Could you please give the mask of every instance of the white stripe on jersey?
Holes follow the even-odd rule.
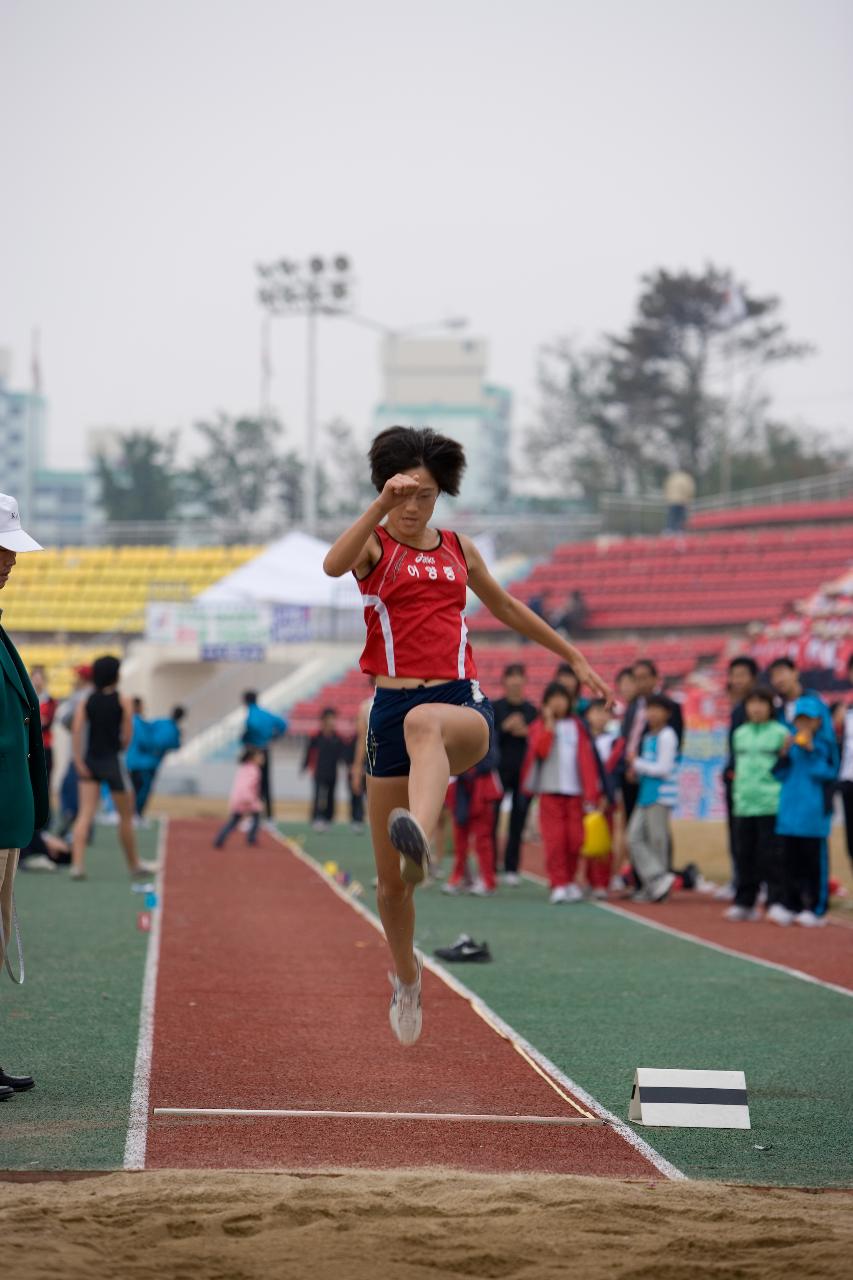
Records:
[[[458,677],[463,680],[466,674],[465,670],[466,648],[468,633],[465,610],[463,609],[460,614],[461,630],[460,643],[458,653]]]
[[[372,595],[364,594],[363,599],[364,605],[373,607],[379,618],[384,640],[387,671],[388,676],[396,676],[393,636],[390,619],[386,605],[378,595]]]

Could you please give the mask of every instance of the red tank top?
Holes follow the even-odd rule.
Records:
[[[381,526],[374,530],[383,551],[375,567],[358,583],[364,602],[367,637],[359,666],[367,674],[430,679],[477,679],[465,618],[468,575],[467,563],[457,534],[439,530],[439,546],[427,551],[399,543]]]

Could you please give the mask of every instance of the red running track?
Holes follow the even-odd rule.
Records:
[[[853,991],[853,929],[845,923],[829,921],[824,928],[808,929],[797,926],[781,927],[766,922],[736,923],[725,920],[723,914],[728,904],[714,900],[711,896],[690,891],[676,891],[663,904],[638,904],[617,895],[611,895],[610,905],[624,912],[690,935],[697,940],[721,946],[753,958],[784,966],[822,981]],[[541,844],[533,842],[524,845],[523,870],[536,875],[545,876],[544,856]]]
[[[174,820],[169,826],[149,1106],[226,1107],[572,1115],[572,1107],[473,1011],[469,1003],[432,974],[424,974],[424,1033],[416,1046],[405,1049],[394,1040],[388,1024],[387,953],[381,935],[310,868],[267,835],[253,851],[238,836],[224,852],[211,849],[214,823]],[[476,1171],[553,1172],[622,1177],[660,1177],[653,1165],[609,1126],[562,1127],[323,1119],[194,1119],[155,1117],[149,1123],[146,1168],[410,1168],[440,1166]]]

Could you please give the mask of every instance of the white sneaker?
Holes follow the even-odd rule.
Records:
[[[140,860],[137,869],[137,873],[152,875],[157,873],[159,869],[159,862],[153,861]]]
[[[521,877],[517,873],[511,872],[506,872],[502,874],[501,879],[502,884],[509,887],[518,887],[521,883]]]
[[[483,880],[478,878],[468,889],[469,894],[481,897],[492,896],[496,890],[488,888]]]
[[[552,890],[549,899],[549,904],[561,904],[565,903],[569,900],[567,896],[567,886],[558,886]]]
[[[622,892],[626,889],[626,885],[621,875],[614,875],[611,879],[609,887],[609,893],[617,893]]]
[[[752,909],[736,905],[731,905],[723,914],[724,919],[734,922],[752,922],[761,920],[761,913],[754,908]]]
[[[716,889],[713,893],[714,900],[721,901],[733,901],[736,892],[733,884],[729,883]]]
[[[590,891],[590,895],[593,900],[600,901],[605,901],[608,897],[608,891],[603,888],[594,888]]]
[[[577,884],[571,883],[565,887],[566,896],[565,901],[569,903],[583,902],[584,896],[582,889]]]
[[[18,870],[29,872],[33,871],[38,872],[55,872],[57,869],[57,864],[46,855],[38,854],[25,858],[19,862]]]
[[[823,927],[826,923],[825,917],[819,917],[809,910],[805,910],[796,914],[794,918],[794,923],[808,928]]]
[[[668,872],[656,878],[654,882],[649,886],[649,896],[651,901],[657,903],[664,901],[675,883],[675,874]]]
[[[462,891],[459,884],[448,881],[441,885],[440,891],[444,894],[452,896],[459,896]]]
[[[421,984],[423,967],[423,958],[416,952],[415,956],[418,969],[418,977],[415,983],[408,985],[403,983],[396,974],[388,973],[393,990],[389,1013],[390,1026],[401,1045],[413,1045],[420,1036],[422,1027]]]
[[[774,903],[768,909],[766,913],[765,919],[777,925],[785,927],[790,925],[795,920],[795,914],[779,903]]]

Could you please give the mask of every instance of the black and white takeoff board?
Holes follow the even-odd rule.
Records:
[[[635,1075],[629,1110],[629,1120],[642,1125],[750,1129],[750,1121],[744,1071],[691,1070],[638,1068]]]

